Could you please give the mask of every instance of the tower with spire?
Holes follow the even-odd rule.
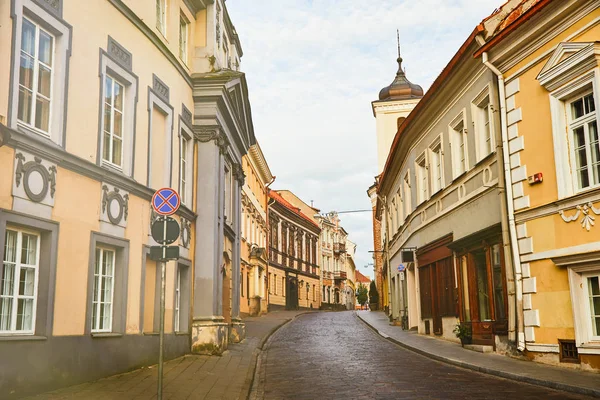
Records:
[[[379,99],[372,102],[373,113],[376,119],[377,144],[378,160],[378,176],[383,171],[393,140],[398,129],[401,124],[423,96],[423,91],[422,87],[409,81],[402,65],[403,60],[401,53],[399,35],[398,30],[398,59],[397,57],[398,69],[396,75],[392,83],[379,91]]]

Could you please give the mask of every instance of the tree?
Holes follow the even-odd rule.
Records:
[[[376,286],[375,281],[371,281],[370,285],[369,294],[369,303],[372,304],[378,304],[379,302],[379,295]]]
[[[357,291],[357,299],[362,308],[367,302],[368,300],[368,290],[366,286],[361,283],[358,288]]]

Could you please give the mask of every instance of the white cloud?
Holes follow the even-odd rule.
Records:
[[[371,206],[366,193],[376,173],[376,147],[375,124],[371,109],[371,101],[376,100],[380,89],[392,82],[396,71],[396,27],[400,30],[402,55],[409,79],[427,89],[478,23],[500,5],[501,0],[422,0],[418,1],[398,0],[229,0],[227,4],[233,22],[240,36],[244,53],[241,68],[247,75],[256,135],[272,171],[278,177],[273,187],[291,190],[307,202],[314,200],[315,206],[324,211],[336,210],[367,209]],[[342,215],[342,221],[352,240],[358,244],[356,262],[361,272],[372,275],[372,269],[361,268],[373,260],[369,252],[373,247],[370,213]]]

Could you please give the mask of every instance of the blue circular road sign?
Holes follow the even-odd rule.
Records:
[[[152,198],[152,206],[155,211],[160,215],[166,216],[174,214],[180,206],[180,198],[177,192],[170,188],[164,188],[156,191]]]
[[[404,264],[400,264],[398,267],[398,271],[401,272],[403,272],[406,268]]]

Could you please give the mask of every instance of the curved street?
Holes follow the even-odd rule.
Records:
[[[260,359],[259,374],[254,397],[270,400],[288,399],[441,399],[586,399],[586,397],[494,377],[437,362],[402,348],[382,338],[360,321],[353,311],[312,313],[299,317],[280,329],[270,338]]]

